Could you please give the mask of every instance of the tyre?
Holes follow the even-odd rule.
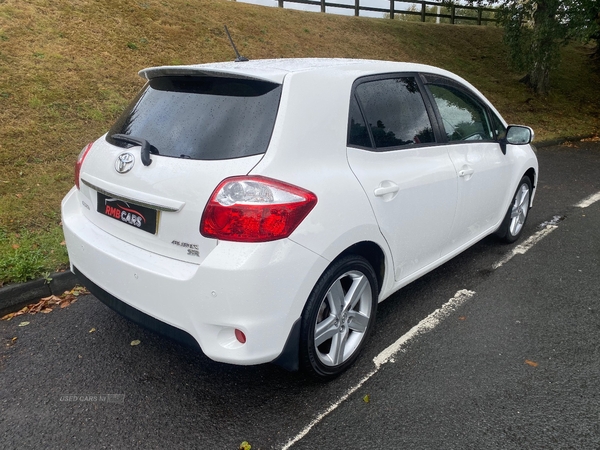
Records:
[[[302,317],[300,343],[300,360],[303,370],[320,379],[334,378],[351,366],[358,356],[374,324],[378,300],[378,289],[377,280],[373,269],[367,260],[358,255],[348,255],[334,262],[323,274],[315,286],[305,306]]]
[[[528,214],[532,189],[532,183],[528,176],[524,176],[521,180],[502,223],[496,234],[500,239],[507,243],[515,242],[519,237],[524,227]]]

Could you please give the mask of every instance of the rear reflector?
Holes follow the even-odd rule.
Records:
[[[246,343],[246,337],[244,333],[240,330],[239,329],[235,329],[235,336],[239,343],[244,344]]]

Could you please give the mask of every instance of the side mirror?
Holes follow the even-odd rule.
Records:
[[[500,139],[500,145],[503,153],[506,154],[506,144],[517,145],[524,145],[528,144],[532,142],[534,138],[534,131],[530,127],[517,125],[511,125],[506,129],[506,134],[504,138]]]
[[[532,142],[534,138],[534,134],[533,130],[529,127],[525,126],[514,125],[510,125],[507,130],[506,134],[506,138],[507,143],[514,145],[521,145],[528,144]]]

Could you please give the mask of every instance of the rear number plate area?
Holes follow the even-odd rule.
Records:
[[[156,234],[158,222],[158,211],[154,209],[144,206],[118,199],[112,198],[99,192],[98,193],[97,211],[101,214],[152,234]]]

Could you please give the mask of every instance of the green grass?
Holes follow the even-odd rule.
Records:
[[[553,92],[545,99],[536,98],[518,81],[523,75],[508,68],[501,29],[491,26],[450,25],[340,16],[263,7],[221,0],[102,0],[0,0],[0,231],[0,284],[36,277],[68,266],[60,229],[60,201],[73,184],[73,163],[81,148],[105,132],[143,83],[136,71],[148,66],[233,60],[233,53],[222,26],[227,25],[242,54],[250,59],[289,57],[339,57],[413,61],[440,66],[459,74],[475,85],[493,102],[508,121],[533,126],[539,139],[597,133],[600,128],[600,75],[587,56],[589,49],[579,46],[565,48],[562,67],[553,77]]]
[[[60,268],[68,263],[66,248],[63,241],[62,231],[58,226],[49,230],[32,232],[25,229],[18,233],[10,232],[0,229],[0,286],[5,281],[18,282],[23,282],[38,276],[47,276],[56,268]]]

